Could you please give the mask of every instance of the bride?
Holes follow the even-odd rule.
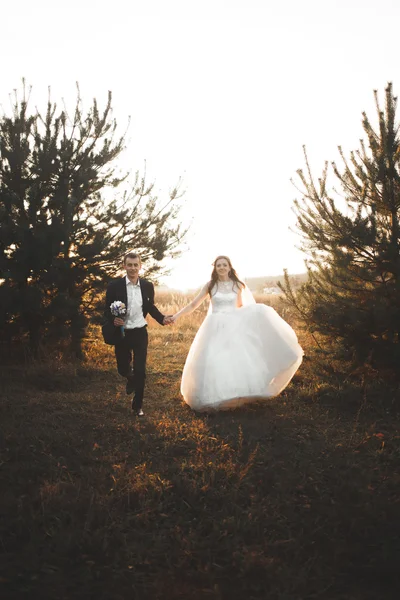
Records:
[[[186,403],[196,411],[205,411],[229,409],[253,401],[278,395],[288,384],[302,362],[303,351],[297,340],[295,332],[277,313],[272,307],[256,303],[250,291],[238,277],[228,257],[219,255],[214,262],[210,280],[190,303],[170,318],[173,323],[184,315],[192,312],[209,296],[211,301],[209,312],[199,329],[189,351],[182,375],[181,392]]]

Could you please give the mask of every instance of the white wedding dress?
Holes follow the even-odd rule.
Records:
[[[237,292],[232,285],[227,286],[219,285],[217,290],[213,290],[209,312],[199,329],[189,351],[182,375],[181,392],[186,403],[196,411],[206,411],[230,409],[255,400],[276,396],[287,386],[302,362],[303,351],[292,328],[278,314],[273,308],[262,304],[256,304],[251,296],[252,303],[237,309]]]

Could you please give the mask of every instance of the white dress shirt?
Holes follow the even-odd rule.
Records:
[[[146,326],[147,324],[142,311],[143,302],[139,279],[135,285],[129,279],[126,275],[127,297],[127,313],[124,328],[127,329],[140,328]]]

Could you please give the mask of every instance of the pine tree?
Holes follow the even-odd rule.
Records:
[[[37,349],[44,331],[69,336],[74,353],[81,357],[81,343],[87,321],[89,301],[114,274],[124,252],[131,247],[141,253],[149,268],[149,273],[157,274],[161,268],[161,261],[178,253],[179,245],[185,234],[178,221],[180,197],[178,187],[172,189],[163,205],[154,193],[154,187],[137,173],[129,188],[127,174],[118,176],[116,160],[124,149],[125,138],[117,135],[117,124],[112,115],[111,92],[104,110],[100,112],[96,99],[85,113],[79,96],[71,119],[65,109],[59,111],[49,98],[45,115],[29,113],[25,85],[22,100],[15,96],[12,117],[3,116],[0,121],[0,277],[0,301],[3,316],[1,326],[8,337],[22,331],[28,332],[32,349]],[[119,193],[122,183],[126,189]]]
[[[359,361],[371,360],[375,365],[396,367],[400,358],[400,226],[399,222],[400,196],[400,139],[396,117],[397,98],[393,97],[392,84],[387,85],[384,111],[379,105],[378,94],[374,91],[379,125],[375,130],[365,112],[361,121],[368,141],[361,140],[359,149],[346,158],[340,146],[339,151],[343,164],[342,169],[332,162],[333,173],[341,193],[328,190],[328,162],[317,184],[313,178],[305,149],[306,173],[299,169],[301,200],[295,202],[298,230],[302,237],[301,248],[310,258],[307,262],[308,280],[294,299],[288,280],[282,287],[291,305],[296,304],[311,329],[328,336],[338,342],[342,349]]]

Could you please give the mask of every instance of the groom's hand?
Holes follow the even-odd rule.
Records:
[[[114,320],[114,326],[123,326],[124,324],[124,320],[118,317],[117,316]]]
[[[169,316],[165,316],[163,322],[164,325],[171,325],[173,323],[173,319],[172,315],[167,315]]]

